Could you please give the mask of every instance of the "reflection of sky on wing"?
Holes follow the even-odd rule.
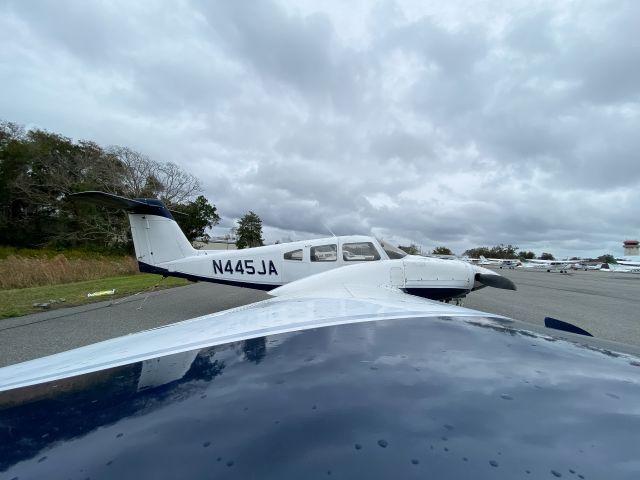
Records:
[[[531,478],[555,478],[551,470],[568,478],[638,478],[640,467],[637,456],[640,433],[640,369],[623,358],[615,358],[561,341],[546,341],[543,337],[515,334],[454,320],[413,319],[348,325],[266,337],[264,341],[242,342],[201,352],[185,378],[106,406],[126,412],[116,422],[64,443],[56,443],[7,473],[8,477],[39,477],[55,470],[60,476],[101,478],[151,475],[155,478],[200,477],[204,472],[212,477],[311,478],[331,476],[345,478],[517,478],[531,473]],[[225,367],[203,373],[214,362]]]

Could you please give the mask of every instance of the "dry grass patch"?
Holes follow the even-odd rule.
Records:
[[[52,257],[27,257],[10,255],[0,261],[0,289],[14,289],[50,285],[98,279],[102,278],[132,274],[138,271],[137,263],[133,257],[116,257],[75,258],[69,259],[63,254],[58,254]]]

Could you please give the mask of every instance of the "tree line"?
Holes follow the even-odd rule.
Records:
[[[407,246],[399,245],[398,248],[402,250],[406,253],[410,255],[421,255],[422,251],[420,247],[413,243]],[[454,255],[452,251],[448,248],[444,246],[439,246],[435,248],[429,253],[435,255]]]
[[[206,230],[217,224],[220,219],[216,208],[202,194],[202,186],[196,177],[172,162],[158,162],[130,148],[118,146],[104,148],[92,141],[74,141],[62,135],[39,129],[28,129],[11,122],[0,121],[0,244],[18,247],[38,248],[43,246],[88,248],[99,250],[131,250],[130,229],[125,215],[86,203],[69,201],[67,194],[90,190],[96,190],[132,198],[158,198],[176,213],[174,217],[190,241],[198,238],[208,240]],[[262,243],[260,218],[251,211],[241,219],[240,225],[249,224],[249,240],[239,234],[239,241],[253,245]]]
[[[519,258],[519,254],[517,252],[518,248],[517,246],[500,244],[492,247],[479,247],[466,250],[462,255],[474,258],[478,258],[481,256],[488,258],[511,259],[515,259]],[[532,252],[520,252],[523,256],[520,258],[535,258],[535,254]],[[530,253],[534,256],[529,257]]]
[[[500,244],[492,247],[478,247],[469,249],[464,252],[463,256],[474,258],[479,258],[483,255],[485,258],[531,260],[533,259],[550,260],[556,260],[552,253],[544,252],[538,257],[533,251],[519,250],[517,246]],[[414,255],[422,254],[422,250],[416,244],[411,244],[407,246],[400,245],[399,248],[409,254]],[[438,246],[429,253],[435,255],[454,255],[451,249],[445,246]],[[597,260],[609,263],[615,263],[614,257],[609,254],[605,254],[597,258]],[[575,256],[572,260],[579,260]]]
[[[483,255],[486,258],[510,259],[529,260],[535,259],[546,260],[555,260],[554,255],[548,252],[544,252],[537,256],[533,251],[519,250],[517,246],[500,244],[492,247],[479,247],[466,250],[463,255],[473,258],[478,258]],[[616,263],[614,256],[610,254],[604,254],[592,260],[609,263]],[[569,260],[579,260],[579,257],[573,257]]]

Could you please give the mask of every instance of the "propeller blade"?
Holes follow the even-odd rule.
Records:
[[[478,273],[476,276],[476,280],[486,286],[502,289],[513,290],[517,290],[515,283],[511,280],[507,278],[500,275],[492,274],[487,274]]]
[[[545,327],[558,330],[577,334],[586,336],[593,337],[593,335],[587,331],[568,322],[563,321],[549,317],[544,318]]]

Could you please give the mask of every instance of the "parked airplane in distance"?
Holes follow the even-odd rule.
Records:
[[[550,260],[532,259],[522,264],[522,268],[544,270],[548,272],[554,272],[567,273],[569,269],[573,269],[580,268],[581,264],[580,260]]]
[[[320,275],[322,281],[336,281],[344,275],[329,272],[348,268],[346,275],[353,275],[359,282],[366,278],[368,284],[397,289],[409,294],[436,300],[447,300],[464,296],[470,292],[486,286],[515,290],[513,282],[490,270],[463,262],[409,255],[385,242],[366,236],[340,236],[237,250],[211,251],[194,249],[181,230],[168,209],[158,199],[130,199],[108,193],[91,191],[69,195],[70,199],[90,202],[127,211],[131,227],[135,251],[140,271],[157,274],[265,290],[269,291],[304,278]]]
[[[635,267],[640,267],[640,260],[639,262],[636,258],[630,257],[626,257],[617,259],[616,258],[617,264],[626,266]]]
[[[498,263],[487,259],[487,258],[481,255],[479,258],[479,260],[477,262],[478,265],[495,265]]]
[[[480,256],[480,261],[479,259],[478,265],[491,265],[499,267],[501,270],[502,268],[513,269],[520,265],[520,261],[516,259],[511,259],[485,258],[484,256]]]
[[[601,264],[600,269],[602,271],[614,272],[623,273],[631,273],[640,274],[640,264],[637,262],[619,262],[615,264],[611,263],[605,263]]]

